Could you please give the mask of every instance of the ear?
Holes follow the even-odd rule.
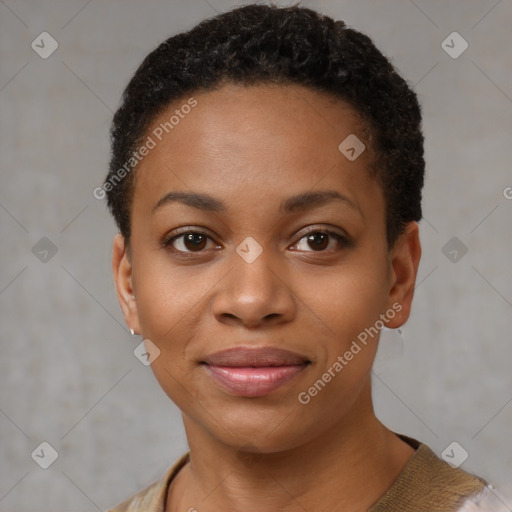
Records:
[[[118,299],[127,325],[137,333],[140,333],[140,329],[136,301],[132,284],[132,265],[129,253],[128,248],[125,244],[124,237],[118,233],[114,238],[113,245],[112,268]]]
[[[386,326],[389,328],[397,328],[403,325],[409,317],[413,298],[418,268],[421,255],[421,246],[419,238],[419,225],[415,222],[409,222],[396,242],[390,252],[390,284],[388,300],[388,307],[394,309],[398,312],[393,319],[390,319]],[[402,305],[400,309],[398,305]]]

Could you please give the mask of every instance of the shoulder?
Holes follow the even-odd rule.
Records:
[[[173,479],[178,472],[189,460],[189,452],[187,452],[174,464],[168,468],[161,478],[135,495],[113,508],[108,510],[108,512],[164,512],[166,498],[169,487]]]
[[[500,498],[491,485],[487,485],[481,492],[471,498],[467,499],[457,511],[458,512],[510,512],[510,509],[505,505],[503,500]]]
[[[163,495],[164,489],[161,481],[157,481],[135,495],[108,511],[109,512],[164,512],[158,508],[164,497]]]
[[[415,510],[415,512],[426,512],[434,509],[438,512],[468,512],[488,510],[487,508],[461,508],[474,502],[476,504],[482,501],[488,494],[488,484],[484,479],[452,466],[437,456],[428,446],[413,439],[400,435],[401,438],[417,450],[408,462],[399,476],[390,488],[368,512],[384,512],[400,510]]]

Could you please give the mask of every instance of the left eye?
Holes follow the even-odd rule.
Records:
[[[311,232],[302,237],[296,245],[301,250],[305,250],[309,252],[305,247],[305,243],[315,252],[321,252],[327,250],[330,242],[333,238],[342,248],[348,244],[346,237],[334,232],[325,230],[326,231],[317,231]]]
[[[204,233],[190,231],[173,237],[164,245],[171,246],[175,249],[180,252],[199,252],[203,250],[206,246],[207,242],[210,237]]]

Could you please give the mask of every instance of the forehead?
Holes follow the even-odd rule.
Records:
[[[344,140],[368,140],[365,127],[355,111],[347,104],[326,94],[296,85],[258,85],[245,87],[229,84],[212,91],[193,94],[169,105],[153,122],[146,134],[154,142],[154,146],[143,159],[137,170],[135,202],[156,202],[162,194],[172,189],[208,192],[229,202],[249,205],[248,198],[260,197],[260,201],[250,201],[253,208],[260,208],[272,198],[281,201],[284,193],[302,192],[318,185],[322,188],[341,187],[344,195],[360,196],[375,193],[375,184],[368,171],[372,156],[369,144],[355,160],[351,160],[339,149]]]

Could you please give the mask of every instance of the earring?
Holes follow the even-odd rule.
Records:
[[[131,328],[130,327],[130,332],[132,336],[136,334],[135,333],[133,329]]]

